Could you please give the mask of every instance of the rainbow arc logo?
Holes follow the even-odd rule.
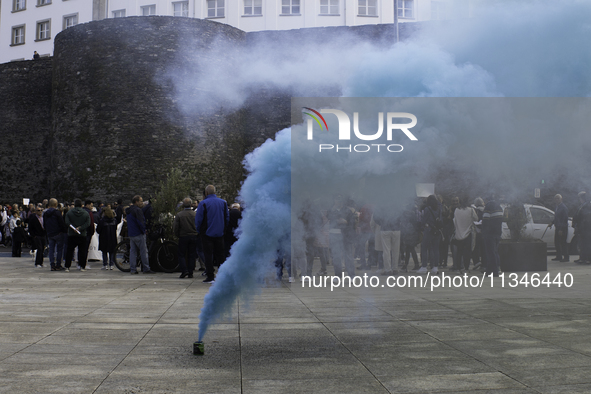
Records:
[[[301,107],[304,109],[312,112],[318,116],[322,121],[328,132],[328,127],[326,122],[323,116],[317,111],[311,108],[307,107]],[[304,114],[306,114],[310,116],[318,123],[321,128],[322,131],[323,129],[323,128],[322,124],[318,118],[312,114],[307,112],[304,112]]]

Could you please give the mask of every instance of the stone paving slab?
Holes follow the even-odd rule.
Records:
[[[88,272],[50,272],[48,268],[35,269],[31,258],[5,258],[0,254],[0,393],[412,393],[472,393],[476,394],[591,393],[591,267],[548,261],[550,275],[572,273],[575,282],[571,288],[502,287],[498,279],[480,288],[451,288],[431,290],[427,288],[302,288],[301,283],[269,282],[249,304],[238,301],[232,314],[210,328],[205,338],[205,357],[192,355],[192,342],[197,339],[200,309],[210,285],[203,284],[200,277],[180,280],[175,274],[131,275],[116,271],[102,271],[96,262]]]

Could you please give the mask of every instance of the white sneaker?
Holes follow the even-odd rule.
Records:
[[[85,272],[87,270],[83,268],[80,269],[81,272]]]
[[[70,272],[70,269],[69,268],[65,268],[64,271],[66,272]]]
[[[432,274],[436,275],[438,272],[438,267],[433,267],[431,271]]]
[[[91,268],[89,264],[87,264],[85,268],[88,270],[92,269]]]
[[[289,277],[289,283],[294,283],[295,281],[294,277]]]
[[[112,265],[108,268],[111,270],[115,269],[114,268],[114,266]]]
[[[426,267],[422,267],[416,272],[419,274],[425,274],[427,273],[427,269]]]
[[[108,270],[108,266],[102,266],[101,270]]]

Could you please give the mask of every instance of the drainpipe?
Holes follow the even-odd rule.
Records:
[[[398,13],[398,0],[393,0],[394,2],[394,21],[396,36],[396,43],[400,42],[399,41],[399,32]]]

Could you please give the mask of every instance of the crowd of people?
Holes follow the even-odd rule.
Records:
[[[449,271],[461,274],[477,269],[494,276],[500,274],[499,244],[502,233],[502,224],[506,214],[493,194],[484,198],[451,197],[448,205],[441,196],[432,195],[416,200],[400,212],[369,204],[358,205],[352,200],[338,194],[326,209],[315,203],[307,203],[299,217],[303,224],[305,248],[294,249],[296,264],[292,267],[291,251],[281,247],[275,262],[278,280],[282,279],[285,264],[291,282],[300,268],[301,274],[311,276],[315,259],[321,262],[317,275],[327,275],[327,266],[332,263],[336,277],[345,272],[350,276],[356,276],[356,270],[376,269],[381,275],[396,275],[401,272],[438,273],[440,269],[447,268],[450,255],[453,261]],[[77,253],[78,269],[83,272],[88,268],[88,252],[94,232],[98,234],[98,248],[102,253],[103,270],[113,270],[115,263],[115,251],[118,239],[118,228],[122,221],[126,223],[126,235],[130,240],[130,265],[132,274],[138,274],[138,267],[146,274],[151,274],[145,238],[152,220],[152,204],[144,204],[142,196],[134,196],[129,206],[124,206],[121,200],[107,204],[76,200],[68,204],[61,204],[54,198],[22,207],[17,204],[0,206],[0,242],[6,246],[12,243],[12,257],[21,257],[23,245],[30,245],[36,267],[44,267],[44,250],[47,250],[51,271],[69,271]],[[206,284],[215,281],[215,266],[221,265],[229,255],[242,214],[242,208],[236,203],[229,208],[225,200],[218,198],[213,185],[208,185],[202,202],[188,198],[179,203],[172,230],[179,241],[179,256],[180,278],[192,278],[198,261]],[[574,262],[591,264],[591,205],[588,194],[582,191],[578,196],[579,205],[572,221],[576,233],[570,247],[578,245],[580,258]],[[569,221],[568,210],[558,193],[554,199],[555,219],[548,227],[555,226],[556,261],[567,262],[570,256],[567,243]],[[411,257],[415,267],[409,268]],[[141,267],[136,266],[136,260],[141,261]]]
[[[54,198],[36,204],[31,203],[26,206],[4,204],[0,206],[0,242],[5,247],[12,244],[12,257],[21,257],[23,245],[29,247],[37,268],[43,268],[45,256],[49,259],[51,271],[62,271],[69,272],[73,261],[77,261],[77,267],[82,273],[89,269],[88,256],[91,241],[96,232],[98,236],[98,249],[102,254],[102,270],[114,270],[118,237],[128,237],[130,242],[129,257],[130,270],[132,275],[141,271],[145,274],[154,274],[150,267],[146,239],[152,225],[153,208],[151,203],[144,203],[142,196],[133,196],[129,205],[124,206],[122,200],[112,203],[97,202],[76,200],[70,203],[60,203]],[[214,283],[215,268],[224,262],[232,245],[236,240],[234,233],[241,218],[241,206],[235,202],[229,210],[226,202],[215,195],[215,187],[211,185],[206,188],[201,202],[187,198],[179,205],[172,230],[179,239],[179,265],[182,272],[180,278],[193,277],[197,258],[206,283]],[[137,267],[138,260],[142,266]]]
[[[431,195],[426,198],[420,198],[400,212],[393,212],[389,206],[376,207],[370,204],[356,204],[353,200],[337,195],[330,207],[324,208],[308,201],[300,216],[304,226],[305,255],[295,250],[294,263],[292,268],[292,256],[280,255],[275,263],[277,270],[277,279],[281,279],[283,262],[294,270],[290,280],[295,276],[298,269],[305,275],[311,276],[314,259],[320,259],[320,271],[315,275],[327,275],[327,264],[332,260],[335,275],[339,276],[344,272],[351,277],[356,275],[356,270],[367,270],[375,268],[380,275],[393,275],[410,271],[422,274],[429,272],[436,275],[443,267],[459,274],[476,270],[495,276],[500,274],[500,259],[498,249],[502,234],[502,226],[507,214],[495,196],[491,194],[485,198],[452,197],[447,204],[441,196]],[[580,257],[574,262],[591,264],[591,206],[587,193],[582,192],[578,194],[579,203],[571,225],[575,228],[575,237],[571,244],[571,252],[578,244]],[[569,253],[567,243],[568,225],[568,210],[562,201],[562,195],[556,195],[554,199],[555,220],[548,227],[555,226],[556,261],[569,262]],[[414,267],[410,270],[409,263],[412,256]],[[453,263],[448,267],[450,256]]]

